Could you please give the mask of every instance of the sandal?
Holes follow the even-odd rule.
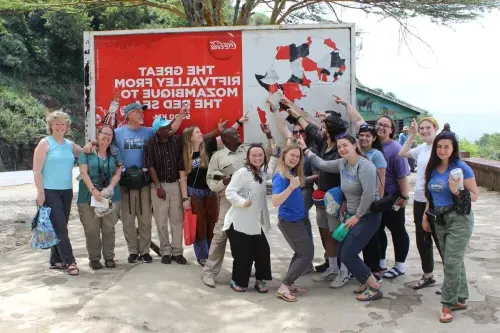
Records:
[[[232,289],[237,292],[245,292],[246,290],[246,288],[243,288],[239,286],[233,281],[231,281],[230,284],[231,289]]]
[[[286,301],[287,302],[296,302],[297,300],[297,299],[292,293],[288,291],[289,292],[284,292],[282,293],[277,291],[276,294],[276,296]]]
[[[451,310],[447,308],[442,308],[441,312],[440,321],[442,323],[449,323],[453,320],[453,316]]]
[[[293,285],[289,287],[290,292],[293,293],[307,293],[307,290],[304,288],[302,288],[298,286]]]
[[[266,282],[264,281],[256,281],[254,288],[260,293],[267,293],[269,291],[267,287],[266,286]]]
[[[66,269],[67,267],[67,266],[61,263],[56,263],[54,264],[50,264],[49,269]]]
[[[383,275],[383,277],[387,279],[394,279],[400,276],[405,275],[405,272],[401,272],[398,268],[394,267],[390,269],[392,270],[386,271]]]
[[[468,307],[469,306],[463,303],[458,302],[452,307],[451,311],[455,311],[466,310]]]
[[[67,266],[67,269],[68,275],[75,276],[79,275],[79,270],[77,266],[76,267],[76,263],[72,263]]]
[[[381,289],[367,288],[364,293],[363,293],[355,298],[359,301],[367,302],[368,301],[378,300],[382,298],[383,298],[383,293],[379,290]]]
[[[414,291],[415,290],[418,290],[424,288],[433,284],[436,283],[436,280],[431,276],[427,278],[426,279],[423,275],[422,277],[417,283],[417,284],[413,286]]]
[[[367,290],[368,286],[365,284],[361,284],[356,287],[356,288],[353,292],[353,293],[358,294],[362,294]]]

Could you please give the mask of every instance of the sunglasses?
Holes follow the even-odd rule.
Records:
[[[294,135],[301,134],[305,133],[305,130],[293,130],[293,133]]]
[[[369,132],[375,131],[375,128],[373,126],[366,124],[364,124],[360,126],[360,130],[371,131]]]
[[[335,137],[337,140],[343,138],[347,136],[349,134],[346,132],[342,132],[344,133],[341,133],[335,136]]]

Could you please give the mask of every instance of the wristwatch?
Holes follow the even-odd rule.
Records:
[[[184,202],[189,201],[190,198],[188,197],[184,198],[182,198],[183,203]]]
[[[409,200],[409,196],[401,196],[401,199],[408,201]]]

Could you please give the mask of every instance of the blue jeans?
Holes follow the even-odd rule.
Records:
[[[338,255],[341,259],[341,262],[347,267],[349,271],[360,283],[364,284],[371,275],[370,270],[359,256],[359,254],[368,243],[380,226],[381,218],[381,213],[370,213],[363,216],[359,222],[351,229],[343,241],[339,243],[338,250]]]

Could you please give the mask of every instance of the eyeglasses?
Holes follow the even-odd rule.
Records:
[[[305,133],[305,130],[293,130],[293,133],[294,135],[301,134]]]
[[[99,134],[102,134],[109,137],[113,137],[113,135],[114,134],[110,133],[99,132]]]
[[[377,123],[376,126],[378,127],[387,128],[385,129],[389,128],[392,128],[392,125],[383,124],[381,123]]]

